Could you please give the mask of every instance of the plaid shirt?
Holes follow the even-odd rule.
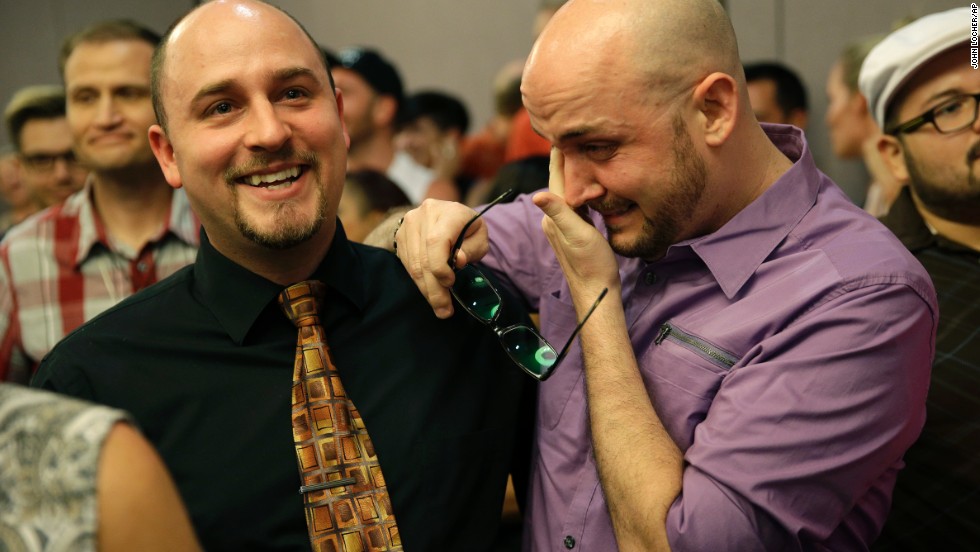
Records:
[[[940,314],[936,342],[936,353],[927,403],[927,419],[920,438],[905,455],[906,467],[898,476],[893,498],[893,507],[880,539],[871,549],[876,551],[965,550],[974,549],[980,530],[980,361],[980,253],[931,232],[920,217],[907,187],[882,220],[916,256],[931,275],[938,295]]]
[[[0,379],[26,383],[43,356],[68,333],[121,300],[171,274],[194,261],[199,241],[199,222],[192,212],[183,189],[174,192],[166,227],[139,251],[112,239],[95,211],[89,182],[81,191],[12,228],[0,243]]]

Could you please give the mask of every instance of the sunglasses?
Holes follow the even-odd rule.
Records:
[[[509,190],[488,204],[463,227],[450,253],[449,264],[456,272],[456,280],[450,291],[459,304],[471,315],[491,328],[512,360],[529,375],[539,381],[547,380],[564,358],[576,336],[609,290],[604,288],[600,294],[560,351],[556,349],[532,327],[524,324],[516,324],[502,327],[498,322],[502,306],[502,297],[482,271],[472,265],[456,269],[455,260],[468,229],[473,223],[492,207],[514,195],[513,190]]]

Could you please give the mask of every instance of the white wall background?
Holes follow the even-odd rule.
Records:
[[[369,45],[378,48],[399,66],[409,91],[427,87],[437,87],[461,96],[469,107],[475,130],[491,115],[490,85],[495,71],[507,61],[523,56],[530,49],[532,20],[539,0],[279,0],[279,5],[301,20],[320,43],[335,50],[348,45]],[[725,0],[739,38],[742,58],[746,61],[780,60],[797,69],[807,84],[811,102],[811,122],[807,133],[818,164],[855,199],[862,198],[865,178],[859,163],[834,159],[823,123],[826,102],[824,84],[827,73],[844,44],[869,34],[887,31],[895,20],[968,4],[952,0]],[[176,16],[198,2],[191,0],[0,0],[0,101],[4,106],[16,89],[29,84],[58,82],[56,56],[63,37],[91,22],[110,17],[132,17],[162,32]],[[9,143],[5,128],[0,138],[0,147]]]

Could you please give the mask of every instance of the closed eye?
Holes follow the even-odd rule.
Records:
[[[590,159],[596,161],[605,161],[613,157],[617,150],[617,145],[612,143],[588,143],[580,146],[580,151]]]

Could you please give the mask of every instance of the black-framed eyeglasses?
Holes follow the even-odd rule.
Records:
[[[895,126],[886,133],[894,135],[913,132],[930,122],[940,133],[946,134],[956,132],[970,126],[976,121],[978,113],[978,103],[980,103],[980,94],[962,94],[950,98],[915,118]]]
[[[69,150],[62,153],[46,154],[48,153],[26,154],[20,155],[20,159],[24,166],[33,171],[46,173],[53,170],[58,160],[63,160],[69,166],[76,164],[76,158],[73,151]]]
[[[513,190],[509,190],[488,204],[463,227],[450,253],[449,263],[456,271],[456,279],[451,291],[456,300],[468,313],[488,326],[494,331],[508,355],[523,370],[538,381],[543,381],[549,378],[566,355],[575,338],[608,291],[604,288],[589,310],[578,324],[560,352],[556,349],[532,327],[524,324],[518,324],[502,327],[497,323],[502,305],[502,299],[499,293],[482,271],[470,264],[462,268],[455,268],[455,259],[469,227],[490,208],[513,195]]]

